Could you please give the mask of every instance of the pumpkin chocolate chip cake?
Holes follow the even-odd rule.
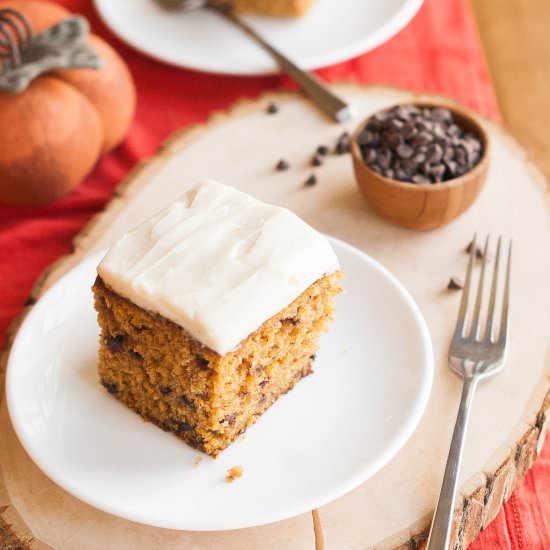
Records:
[[[290,211],[263,203],[230,187],[214,182],[202,182],[189,187],[184,195],[165,210],[126,234],[112,246],[98,267],[98,276],[93,288],[100,329],[99,376],[107,391],[146,419],[175,434],[195,448],[215,456],[229,445],[268,408],[303,377],[311,373],[320,334],[327,329],[341,275],[337,258],[326,239]]]
[[[283,17],[301,17],[308,11],[312,4],[313,0],[229,0],[219,0],[220,5],[229,3],[236,11],[247,13],[253,13],[262,14],[270,16]]]

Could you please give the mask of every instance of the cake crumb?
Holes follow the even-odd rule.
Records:
[[[241,477],[243,472],[243,468],[240,466],[234,466],[228,470],[225,479],[226,482],[231,483],[235,480]]]
[[[197,467],[201,464],[202,460],[202,458],[203,457],[199,456],[197,457],[196,458],[194,464],[195,467]]]

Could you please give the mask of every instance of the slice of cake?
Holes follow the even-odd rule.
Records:
[[[99,375],[102,383],[109,392],[144,418],[175,434],[194,447],[215,456],[239,436],[280,396],[291,389],[301,378],[311,373],[320,334],[327,329],[341,275],[337,258],[327,240],[290,211],[263,203],[233,188],[214,182],[201,182],[189,188],[183,196],[162,212],[127,233],[112,246],[98,267],[98,276],[93,288],[100,329]]]
[[[220,5],[230,3],[236,11],[246,13],[253,13],[279,17],[301,17],[309,10],[312,4],[313,0],[229,0],[219,0]]]

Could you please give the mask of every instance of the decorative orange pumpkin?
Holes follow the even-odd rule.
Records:
[[[71,191],[89,172],[102,154],[119,144],[128,130],[135,110],[136,92],[129,70],[120,57],[106,42],[94,35],[88,35],[88,43],[101,59],[103,65],[97,70],[88,68],[52,70],[33,79],[29,86],[19,93],[0,92],[0,201],[17,205],[37,205],[49,203]],[[58,5],[36,0],[21,0],[0,3],[0,9],[11,8],[25,15],[36,33],[52,26],[71,15]]]

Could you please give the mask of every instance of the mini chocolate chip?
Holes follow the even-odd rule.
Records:
[[[299,324],[299,320],[295,317],[291,317],[283,319],[283,323],[284,322],[294,325],[292,326],[296,326]]]
[[[455,153],[454,148],[450,147],[448,147],[444,149],[443,160],[444,162],[448,162],[454,159],[454,155]]]
[[[115,336],[111,335],[107,335],[106,340],[106,346],[108,350],[112,353],[117,353],[121,351],[123,346],[123,335],[117,335]]]
[[[480,246],[476,246],[475,253],[475,254],[478,259],[482,259],[483,257],[483,252]],[[470,241],[465,250],[466,253],[470,254],[472,250],[473,242],[474,241]]]
[[[104,387],[106,388],[109,393],[113,395],[117,395],[118,393],[118,389],[117,384],[113,383],[103,382]]]
[[[395,172],[394,171],[392,168],[387,168],[383,173],[384,176],[389,179],[394,179]]]
[[[317,154],[315,155],[314,155],[311,162],[312,166],[317,167],[322,165],[323,164],[323,160],[321,156]]]
[[[260,387],[263,387],[268,384],[268,380],[262,380],[259,384]]]
[[[404,125],[401,131],[402,138],[409,139],[415,135],[417,131],[415,127],[412,123],[409,122],[405,124]]]
[[[325,145],[321,145],[317,147],[316,152],[318,155],[325,156],[329,154],[329,148]]]
[[[176,425],[176,433],[179,435],[184,432],[194,431],[193,427],[189,422],[185,421],[175,421]]]
[[[234,425],[237,417],[237,413],[231,413],[223,418],[220,422],[221,423],[225,423],[230,425],[230,426]]]
[[[391,166],[392,158],[392,154],[390,150],[388,149],[380,149],[378,152],[377,164],[384,170],[389,168]]]
[[[129,351],[131,357],[136,360],[141,361],[143,360],[143,356],[139,353],[137,351],[131,350]]]
[[[374,137],[373,133],[367,130],[363,130],[357,137],[357,143],[360,145],[370,145],[373,141]]]
[[[279,171],[285,171],[289,169],[290,168],[290,164],[284,159],[280,159],[276,165],[276,170]]]
[[[345,132],[338,138],[335,149],[335,153],[340,155],[345,154],[349,152],[351,148],[351,140],[350,136],[348,132]]]
[[[464,286],[463,282],[460,278],[456,277],[451,277],[448,283],[447,288],[451,290],[455,290],[462,289]]]
[[[426,153],[426,158],[429,163],[434,164],[440,163],[443,157],[443,153],[444,151],[440,144],[434,144],[429,146]]]
[[[433,120],[440,121],[448,121],[452,120],[452,114],[449,109],[445,108],[436,108],[431,110],[431,117]]]
[[[433,177],[436,182],[439,182],[443,180],[445,170],[445,166],[442,164],[438,164],[433,166],[429,168],[429,174]]]
[[[188,398],[184,395],[182,395],[178,398],[180,402],[188,407],[195,409],[195,404],[193,400]]]
[[[160,389],[161,394],[165,396],[170,395],[172,392],[173,391],[171,387],[167,386],[161,386]]]
[[[278,105],[276,103],[272,102],[267,106],[266,112],[269,114],[277,114],[279,111]]]
[[[199,356],[197,359],[197,364],[200,369],[204,370],[208,368],[209,368],[209,362],[205,357]]]
[[[431,180],[427,177],[421,174],[416,174],[412,176],[412,181],[415,183],[419,184],[430,183]]]
[[[364,155],[365,160],[368,164],[372,164],[375,161],[377,157],[377,153],[375,149],[368,149],[366,153]]]
[[[317,184],[317,177],[314,175],[316,174],[311,174],[306,180],[304,183],[305,186],[313,186]]]

